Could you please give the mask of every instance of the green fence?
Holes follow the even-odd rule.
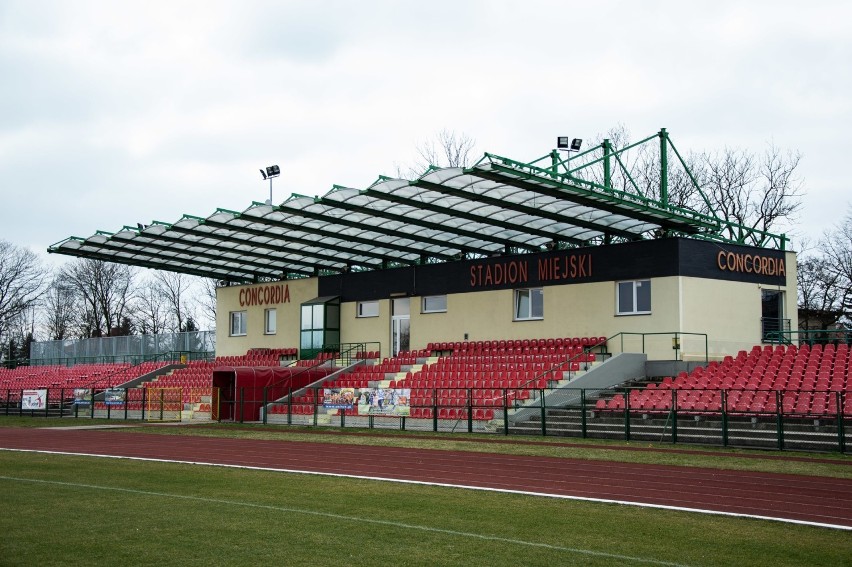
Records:
[[[459,388],[405,390],[405,399],[386,400],[384,408],[371,397],[366,403],[362,397],[377,389],[352,389],[352,398],[331,399],[343,389],[305,388],[295,391],[278,387],[265,390],[238,388],[227,401],[208,403],[207,411],[198,413],[195,418],[296,426],[409,430],[419,431],[550,436],[789,450],[847,452],[852,421],[852,395],[846,391],[715,390],[666,390],[630,389],[541,389],[495,388],[478,390]],[[143,388],[78,391],[66,389],[43,389],[44,408],[27,410],[26,398],[33,390],[0,390],[0,415],[66,418],[154,419]],[[182,405],[184,410],[197,409],[197,402]]]

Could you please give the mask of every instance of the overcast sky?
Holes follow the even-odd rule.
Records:
[[[638,139],[666,127],[680,152],[722,149],[725,145],[761,152],[769,142],[804,154],[799,170],[807,195],[799,232],[818,235],[850,211],[849,135],[852,119],[852,1],[748,1],[446,2],[246,2],[49,2],[0,0],[0,188],[3,211],[0,238],[41,252],[59,240],[156,220],[174,222],[184,213],[207,217],[218,207],[240,210],[269,197],[258,168],[275,163],[283,169],[273,188],[276,203],[292,193],[321,195],[337,184],[361,188],[415,160],[415,148],[444,128],[474,137],[477,149],[527,161],[548,153],[557,134],[589,139],[621,123]]]

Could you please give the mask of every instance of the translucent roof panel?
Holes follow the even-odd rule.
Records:
[[[364,189],[338,186],[319,197],[294,194],[279,205],[255,202],[243,211],[217,210],[205,217],[185,215],[171,223],[155,221],[148,225],[126,226],[115,232],[97,232],[89,238],[70,237],[48,248],[51,252],[173,271],[237,282],[256,281],[410,265],[508,253],[534,252],[558,246],[584,246],[616,238],[630,240],[646,239],[661,227],[693,234],[708,230],[699,215],[651,206],[637,198],[622,195],[617,197],[575,186],[535,168],[489,154],[472,168],[433,168],[416,180],[381,178]]]

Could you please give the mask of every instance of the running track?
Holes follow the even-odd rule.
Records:
[[[351,476],[407,482],[447,485],[644,505],[776,519],[852,529],[852,480],[844,479],[667,466],[436,450],[361,446],[304,442],[235,439],[123,432],[119,430],[39,428],[0,428],[0,448],[238,466],[275,470]]]

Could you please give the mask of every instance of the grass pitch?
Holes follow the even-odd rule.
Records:
[[[468,566],[573,565],[849,565],[852,554],[851,532],[771,522],[527,496],[319,476],[125,460],[0,451],[0,565],[211,565],[250,564],[281,565],[463,565]]]

